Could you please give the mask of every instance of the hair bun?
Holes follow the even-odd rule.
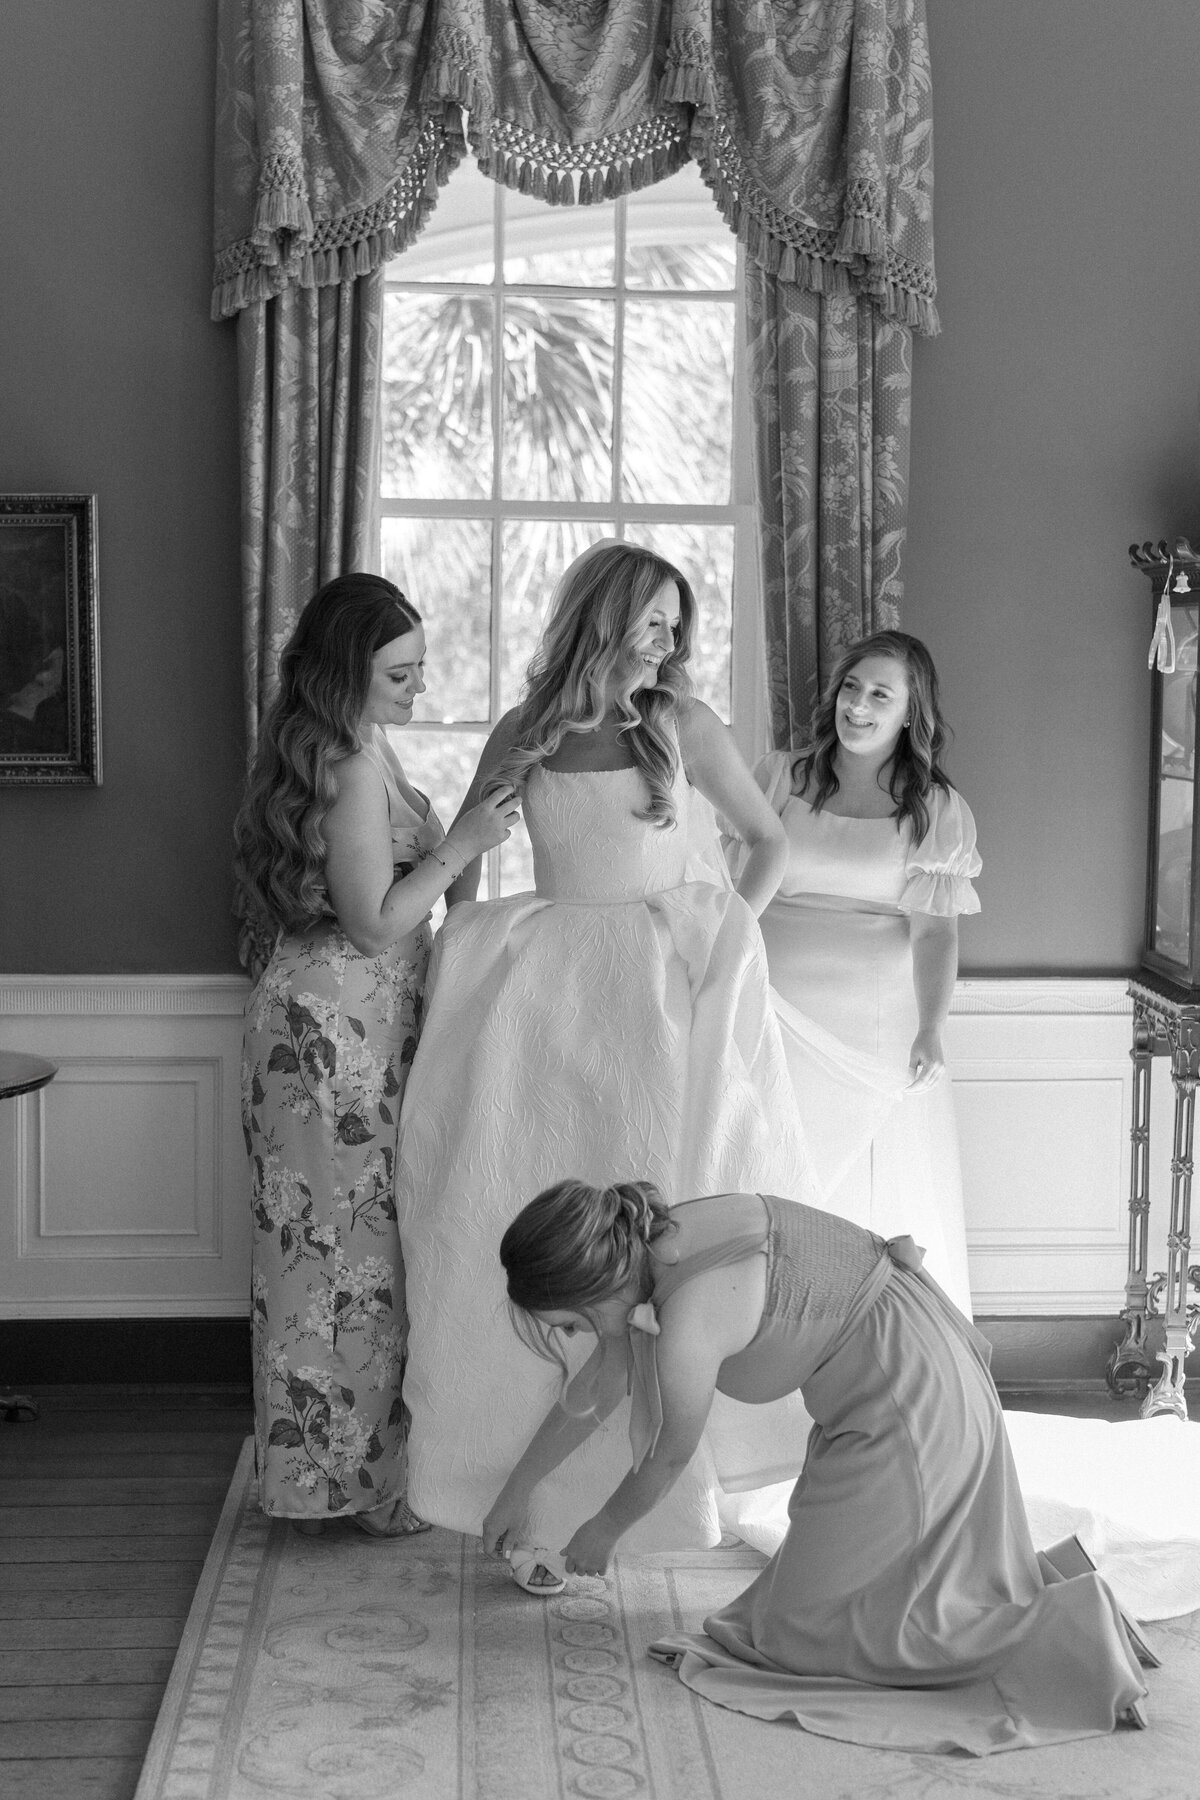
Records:
[[[666,1209],[656,1188],[650,1182],[630,1181],[613,1184],[602,1190],[601,1199],[611,1210],[612,1218],[611,1229],[622,1231],[630,1240],[639,1239],[647,1246],[651,1243],[658,1218]]]

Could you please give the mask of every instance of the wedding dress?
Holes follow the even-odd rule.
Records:
[[[757,1190],[818,1202],[768,991],[761,936],[750,907],[728,886],[707,802],[690,790],[681,767],[673,784],[678,823],[664,830],[637,816],[646,792],[636,769],[560,773],[537,767],[528,779],[523,808],[533,847],[536,893],[451,908],[435,948],[426,1019],[407,1087],[401,1129],[398,1194],[411,1329],[404,1395],[410,1412],[409,1499],[416,1512],[440,1525],[475,1533],[528,1439],[560,1391],[560,1370],[531,1352],[513,1331],[497,1251],[506,1224],[540,1189],[568,1175],[602,1185],[625,1177],[651,1179],[670,1203],[718,1191]],[[753,1409],[719,1396],[701,1446],[671,1494],[624,1540],[629,1549],[715,1544],[722,1496],[795,1477],[809,1421],[798,1399]],[[601,1505],[629,1467],[628,1401],[534,1493],[535,1542],[554,1551]],[[814,1062],[820,1062],[823,1034],[813,1032]]]

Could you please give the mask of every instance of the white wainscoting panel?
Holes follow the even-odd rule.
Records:
[[[241,1013],[247,984],[237,977],[0,977],[0,1048],[31,1051],[57,1061],[61,1073],[45,1091],[0,1104],[0,1318],[242,1315],[248,1311],[249,1210],[239,1091]],[[975,1310],[992,1315],[1116,1314],[1122,1302],[1126,1266],[1131,1009],[1123,980],[1065,979],[960,981],[946,1037],[958,1109]],[[1164,1267],[1171,1121],[1167,1065],[1157,1058],[1153,1080],[1151,1268]]]
[[[947,1057],[953,1076],[960,1141],[973,1303],[977,1315],[1116,1314],[1123,1302],[1128,1250],[1129,1121],[1132,1094],[1131,1007],[1124,980],[1058,978],[1035,980],[970,980],[959,982],[947,1031]],[[1169,1159],[1169,1138],[1156,1113],[1152,1149]],[[1158,1087],[1168,1089],[1161,1062]]]
[[[240,1128],[240,1017],[248,984],[239,977],[0,977],[0,1048],[34,1052],[56,1061],[59,1072],[48,1088],[0,1104],[0,1318],[244,1315],[247,1311],[249,1236],[246,1163]]]

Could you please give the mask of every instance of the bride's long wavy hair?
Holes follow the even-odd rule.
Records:
[[[337,793],[333,764],[359,749],[358,726],[368,693],[375,652],[419,626],[421,617],[394,584],[372,573],[350,573],[331,580],[307,603],[281,656],[278,690],[265,716],[234,829],[238,912],[253,936],[309,930],[328,910],[323,870],[326,851],[324,821]]]
[[[679,706],[693,693],[687,669],[695,628],[696,606],[692,588],[679,570],[655,552],[632,544],[607,540],[588,548],[568,567],[555,587],[544,632],[529,666],[513,744],[489,782],[489,789],[507,783],[521,789],[531,770],[553,755],[567,734],[595,729],[612,709],[620,716],[633,760],[649,788],[649,805],[635,814],[663,828],[675,822],[672,790],[679,753],[672,725]],[[680,626],[674,647],[660,666],[654,688],[636,687],[641,670],[634,643],[660,589],[671,581],[679,592]]]
[[[949,734],[940,706],[936,668],[928,648],[916,637],[894,630],[878,630],[847,647],[836,660],[815,713],[810,744],[794,756],[791,785],[817,811],[840,788],[834,765],[839,743],[836,726],[836,705],[842,683],[855,667],[870,655],[888,656],[903,664],[909,695],[909,718],[899,737],[887,777],[898,823],[909,822],[915,842],[924,836],[929,827],[928,795],[935,786],[949,793],[952,787],[939,761]]]

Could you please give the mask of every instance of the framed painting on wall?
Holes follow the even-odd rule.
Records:
[[[100,785],[101,757],[96,524],[96,496],[74,494],[0,494],[0,785]]]

